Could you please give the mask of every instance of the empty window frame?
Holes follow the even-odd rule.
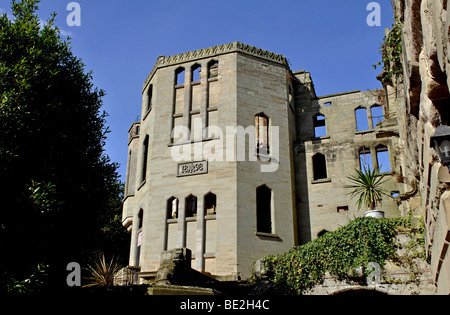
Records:
[[[384,120],[384,116],[383,107],[380,105],[375,105],[371,107],[371,115],[373,128],[377,127],[376,126],[379,122]]]
[[[269,148],[270,150],[269,141],[269,119],[266,115],[262,114],[259,114],[255,116],[255,122],[256,144],[256,150],[258,154],[268,154],[270,153]]]
[[[217,199],[216,195],[210,192],[204,197],[204,210],[205,215],[215,215],[216,213],[216,205]]]
[[[219,64],[217,60],[211,60],[208,64],[208,79],[217,78],[218,76],[218,72]]]
[[[148,160],[149,142],[149,136],[147,135],[143,143],[142,154],[142,167],[141,178],[141,182],[143,182],[146,180],[148,165]]]
[[[201,69],[201,65],[197,64],[196,64],[192,67],[192,71],[191,73],[192,77],[191,78],[191,82],[198,82],[200,81]]]
[[[326,135],[326,131],[325,116],[321,114],[317,114],[317,115],[313,117],[314,132],[314,136],[317,137],[325,137]]]
[[[171,197],[167,202],[167,219],[176,219],[178,218],[179,210],[178,212],[179,203],[178,199],[175,197]]]
[[[185,200],[185,209],[186,217],[193,217],[197,215],[197,197],[192,195],[189,195]]]
[[[271,189],[264,185],[257,188],[256,193],[257,227],[257,232],[266,233],[272,233],[272,212],[271,205],[272,193]]]
[[[313,179],[316,180],[325,179],[327,178],[326,159],[325,155],[321,154],[322,153],[318,153],[313,156],[312,160],[313,166]]]
[[[372,158],[370,149],[365,147],[363,147],[359,149],[359,156],[360,168],[362,171],[366,169],[372,170]]]
[[[377,165],[381,173],[390,172],[391,172],[390,160],[389,156],[389,152],[387,147],[383,145],[380,145],[376,147],[376,151]]]
[[[135,266],[139,266],[140,264],[140,257],[142,241],[142,237],[143,217],[143,209],[140,209],[140,210],[137,217],[137,236],[136,243],[135,262]]]
[[[355,110],[356,123],[357,129],[358,132],[363,131],[369,130],[369,126],[368,121],[367,112],[366,108],[364,108],[360,107]]]
[[[180,85],[185,83],[185,69],[181,67],[175,71],[175,74],[176,78],[175,85]]]

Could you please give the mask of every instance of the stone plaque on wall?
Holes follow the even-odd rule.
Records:
[[[199,162],[194,162],[182,163],[178,164],[177,177],[180,177],[194,175],[204,174],[208,173],[208,166],[207,161],[201,161]]]

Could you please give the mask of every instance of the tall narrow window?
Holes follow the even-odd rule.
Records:
[[[176,80],[175,85],[185,84],[185,69],[181,67],[175,71],[176,76]]]
[[[367,112],[366,108],[357,108],[355,111],[356,123],[357,127],[357,131],[364,131],[369,130]]]
[[[326,136],[326,132],[325,117],[324,115],[319,114],[315,116],[314,115],[313,121],[314,127],[315,137],[324,137]]]
[[[196,82],[200,81],[201,67],[199,64],[197,64],[192,67],[192,75],[191,82]]]
[[[143,151],[142,156],[143,160],[142,164],[141,181],[142,182],[144,182],[146,180],[148,164],[148,159],[149,141],[149,137],[148,134],[145,138],[143,145]]]
[[[216,195],[212,193],[208,193],[206,196],[205,194],[204,201],[205,215],[212,215],[216,214]]]
[[[146,111],[144,112],[148,112],[151,111],[152,107],[152,102],[153,90],[153,86],[151,83],[148,87],[147,91],[146,94],[147,92],[146,98],[147,96],[146,105]]]
[[[372,122],[374,129],[378,123],[379,122],[383,120],[384,120],[383,107],[379,105],[376,105],[371,107],[371,110]]]
[[[256,193],[256,197],[257,205],[256,203],[257,215],[257,232],[268,233],[272,233],[272,216],[271,203],[272,193],[271,189],[264,185],[257,188]]]
[[[371,169],[372,169],[372,159],[370,149],[365,147],[361,147],[363,148],[360,148],[359,153],[360,169],[363,170],[366,168]]]
[[[268,154],[270,153],[269,148],[270,150],[269,141],[269,121],[268,117],[263,114],[259,114],[255,116],[255,120],[256,142],[256,147],[257,153],[262,154]]]
[[[379,169],[381,173],[387,172],[391,171],[389,155],[389,152],[387,147],[383,145],[381,145],[376,147],[376,151],[377,163]]]
[[[197,197],[192,195],[191,195],[187,197],[185,201],[185,207],[186,217],[193,217],[197,215]]]
[[[142,237],[143,217],[143,211],[144,210],[140,209],[137,219],[137,231],[136,250],[135,261],[135,265],[138,266],[140,265],[140,258],[142,241]]]
[[[171,197],[167,202],[167,218],[170,219],[177,219],[178,217],[178,209],[179,203],[177,198],[173,197]]]
[[[324,155],[320,153],[318,153],[314,155],[312,159],[313,163],[313,176],[314,180],[325,179],[327,178],[326,159]]]

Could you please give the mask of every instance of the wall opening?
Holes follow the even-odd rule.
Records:
[[[216,204],[217,200],[216,195],[210,192],[204,197],[204,210],[205,215],[215,215],[216,213]]]
[[[372,123],[374,129],[379,122],[384,120],[384,116],[383,107],[380,105],[375,105],[371,107],[371,111]]]
[[[391,172],[391,169],[389,156],[389,152],[387,147],[383,145],[380,145],[376,147],[377,166],[381,173],[387,172]]]
[[[153,86],[151,83],[148,87],[147,92],[147,100],[145,113],[151,111],[152,107],[152,102],[153,90]]]
[[[262,114],[259,114],[255,116],[255,120],[256,142],[256,149],[258,154],[268,154],[270,153],[269,148],[270,150],[269,141],[269,119],[266,115]]]
[[[324,137],[327,135],[326,131],[325,116],[321,114],[317,114],[317,115],[313,117],[314,132],[314,136],[317,137]]]
[[[185,84],[185,69],[181,67],[175,71],[176,79],[175,85]]]
[[[313,178],[314,180],[325,179],[327,178],[326,159],[325,155],[324,155],[320,153],[316,153],[313,157],[312,159],[313,165]]]
[[[177,219],[178,217],[178,212],[179,202],[177,198],[175,197],[171,197],[167,202],[167,219]]]
[[[371,152],[369,148],[363,147],[359,149],[359,155],[360,169],[363,170],[367,168],[371,170],[372,170],[373,166],[372,165],[372,161]]]
[[[148,160],[149,142],[149,137],[147,134],[143,143],[143,148],[142,159],[143,157],[142,165],[141,178],[141,182],[143,182],[146,180],[148,165]]]
[[[186,217],[193,217],[197,215],[197,197],[192,195],[189,195],[185,200],[185,209]]]
[[[219,64],[217,60],[213,60],[208,63],[208,79],[215,78],[219,77],[218,76],[218,72]]]
[[[197,64],[195,64],[192,68],[192,75],[191,82],[198,82],[200,81],[201,69],[201,65]]]
[[[272,214],[271,203],[272,193],[271,189],[264,185],[257,188],[256,192],[257,206],[256,204],[257,212],[257,232],[268,233],[272,233]]]
[[[363,131],[369,130],[369,126],[368,121],[367,112],[366,108],[357,108],[355,111],[356,122],[357,130],[358,132]]]

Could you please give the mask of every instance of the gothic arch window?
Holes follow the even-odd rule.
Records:
[[[185,209],[186,217],[193,217],[197,215],[197,197],[193,195],[189,195],[191,196],[186,197],[185,202]]]
[[[176,78],[175,85],[180,85],[185,83],[185,69],[182,67],[178,67],[175,72]]]
[[[373,128],[377,127],[376,126],[379,122],[384,120],[384,114],[383,107],[380,105],[376,104],[371,107],[371,116]]]
[[[314,180],[325,179],[327,178],[327,174],[326,159],[325,155],[324,155],[320,153],[316,153],[312,158],[313,168],[313,178]]]
[[[266,185],[262,185],[256,189],[256,198],[257,232],[266,233],[272,233],[272,207],[271,202],[272,204],[272,190],[268,187]]]
[[[142,165],[141,178],[141,182],[143,182],[146,180],[148,165],[148,161],[149,143],[149,137],[147,134],[146,136],[143,143],[142,152]]]
[[[255,115],[255,122],[256,144],[256,150],[258,154],[269,154],[270,152],[269,135],[269,117],[262,113]]]
[[[176,197],[172,197],[167,200],[167,219],[176,219],[178,218],[179,210],[179,202],[177,198]]]
[[[216,214],[216,208],[217,198],[215,194],[211,192],[210,192],[204,196],[204,210],[205,215],[212,215]]]
[[[355,110],[356,125],[357,127],[357,132],[369,130],[367,112],[366,108],[360,107]]]
[[[387,172],[391,172],[389,153],[388,148],[384,145],[380,145],[376,147],[377,166],[381,173]]]
[[[191,82],[199,82],[200,80],[201,70],[201,66],[200,64],[196,64],[192,66],[191,78]]]
[[[372,158],[370,149],[366,147],[361,147],[359,150],[359,155],[360,169],[363,170],[366,168],[371,169],[372,169]]]
[[[138,266],[140,265],[140,258],[142,241],[142,237],[143,217],[143,209],[140,209],[138,213],[137,220],[137,231],[136,248],[135,261],[135,265]]]
[[[208,64],[208,79],[217,78],[218,76],[218,70],[219,64],[217,60],[211,60]]]
[[[153,86],[154,85],[150,84],[147,89],[146,92],[146,105],[145,103],[146,108],[145,113],[151,111],[152,107],[153,88]]]
[[[313,117],[314,135],[316,137],[324,137],[327,135],[326,131],[325,116],[321,114],[318,114]]]

